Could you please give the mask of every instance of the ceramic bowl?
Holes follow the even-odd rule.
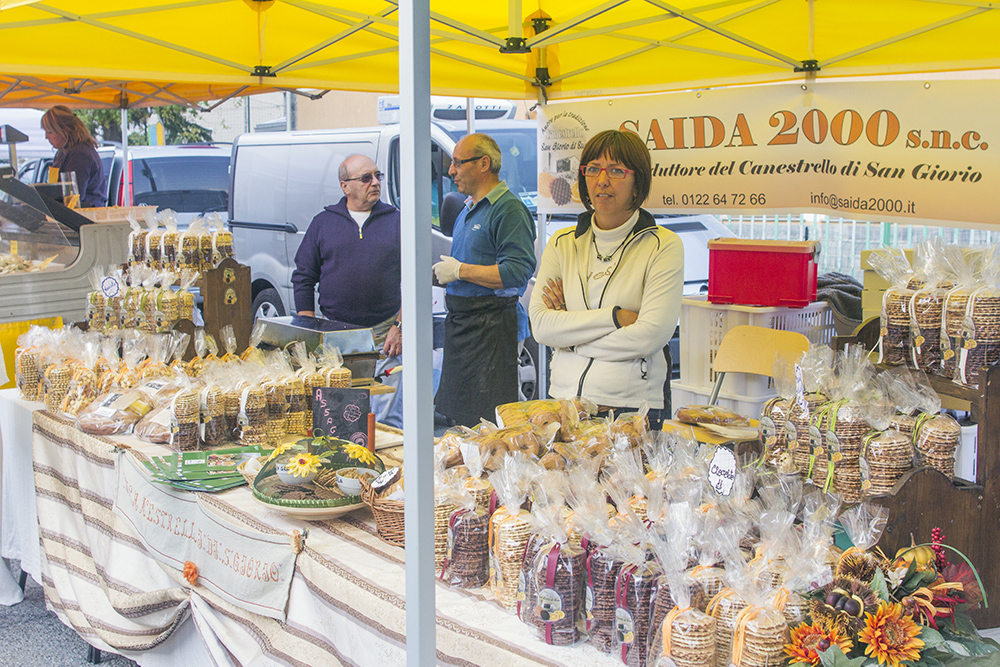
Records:
[[[339,471],[336,477],[337,485],[344,494],[350,496],[356,496],[361,494],[362,487],[360,479],[356,479],[342,476]],[[343,470],[356,470],[361,474],[367,475],[369,482],[380,474],[375,470],[363,468],[346,468]]]

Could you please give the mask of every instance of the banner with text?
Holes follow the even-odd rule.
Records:
[[[539,212],[550,213],[582,212],[577,180],[583,146],[598,132],[612,128],[636,133],[649,147],[653,168],[651,194],[644,207],[656,212],[757,214],[816,213],[839,217],[924,224],[930,222],[972,227],[997,225],[1000,200],[1000,138],[990,115],[1000,102],[1000,80],[932,81],[828,82],[734,88],[549,104],[539,110]]]
[[[195,494],[177,491],[152,483],[133,457],[124,452],[118,456],[118,486],[113,510],[132,528],[154,558],[179,570],[183,569],[185,561],[192,561],[198,568],[198,583],[240,608],[283,621],[296,559],[291,549],[288,535],[272,535],[246,530],[221,519],[203,507]]]

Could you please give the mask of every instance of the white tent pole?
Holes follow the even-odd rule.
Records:
[[[402,315],[404,323],[403,356],[405,363],[402,386],[404,398],[404,464],[407,482],[405,510],[406,640],[408,666],[431,665],[436,663],[434,546],[432,355],[427,353],[433,348],[431,282],[431,193],[424,178],[430,151],[430,23],[429,0],[412,0],[400,3],[399,44],[400,121]]]
[[[121,177],[122,177],[121,196],[122,200],[125,205],[131,205],[131,201],[125,200],[126,189],[128,186],[129,171],[128,173],[128,109],[123,102],[120,111],[121,141],[122,145],[122,168]],[[108,205],[113,206],[118,203],[109,201]],[[125,101],[124,92],[122,101]],[[111,174],[107,175],[110,179]]]

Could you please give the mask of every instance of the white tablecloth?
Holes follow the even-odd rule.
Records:
[[[2,443],[2,479],[0,486],[0,554],[5,559],[21,560],[21,569],[40,583],[40,551],[38,538],[35,490],[32,467],[32,412],[45,406],[41,402],[22,401],[17,389],[0,390],[0,437]],[[11,605],[21,601],[22,594],[8,568],[4,567],[0,573],[0,604]]]
[[[103,438],[78,432],[68,423],[40,411],[33,416],[34,428],[19,425],[18,434],[30,433],[34,452],[27,462],[34,470],[35,527],[23,526],[25,514],[4,512],[4,524],[13,519],[12,536],[34,533],[37,564],[48,607],[94,647],[121,653],[144,665],[351,665],[405,665],[404,550],[384,543],[376,535],[369,511],[361,509],[343,519],[305,523],[255,501],[245,486],[218,494],[198,494],[198,502],[213,513],[246,529],[273,534],[310,529],[305,549],[298,558],[284,623],[238,608],[199,586],[189,587],[179,572],[154,560],[112,509],[116,483],[115,446],[128,444],[137,458],[165,454],[166,449],[129,438]],[[483,592],[452,589],[437,585],[437,663],[447,665],[469,665],[609,667],[620,662],[587,644],[570,647],[548,646],[534,637],[534,631],[503,610]],[[0,401],[22,408],[17,422],[30,415],[30,405],[21,405],[9,395],[0,395]],[[30,558],[25,539],[20,542],[20,557]]]

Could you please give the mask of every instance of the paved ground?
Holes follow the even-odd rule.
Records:
[[[19,604],[9,607],[0,605],[0,664],[4,667],[93,667],[86,659],[88,645],[75,631],[66,626],[51,612],[45,608],[42,588],[29,577],[27,581],[24,600]],[[113,654],[102,654],[102,665],[113,667],[134,667],[136,662]],[[11,564],[16,578],[20,575],[20,569],[16,561]]]

